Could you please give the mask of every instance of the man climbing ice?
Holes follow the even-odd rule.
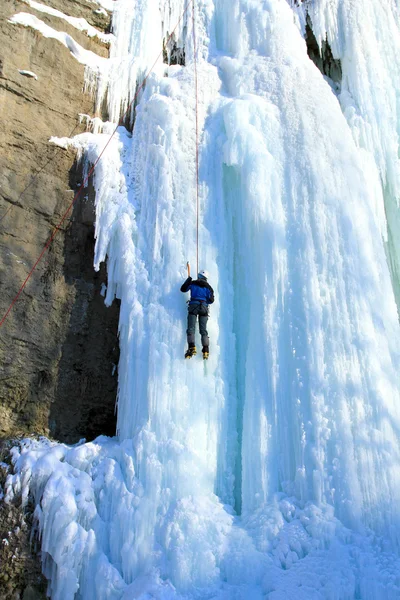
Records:
[[[197,315],[199,318],[199,328],[201,336],[202,345],[203,359],[207,360],[209,356],[209,339],[207,329],[207,324],[209,313],[208,305],[214,303],[214,291],[207,281],[208,277],[208,272],[203,270],[198,273],[198,279],[193,281],[190,275],[190,266],[188,261],[187,265],[188,273],[188,277],[181,287],[181,291],[185,293],[190,291],[191,296],[188,305],[188,322],[187,333],[188,349],[185,354],[186,359],[196,355],[195,336],[195,330]]]

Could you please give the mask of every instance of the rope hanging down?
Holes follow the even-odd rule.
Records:
[[[135,94],[121,118],[119,120],[103,149],[92,166],[59,223],[55,227],[50,237],[43,248],[38,258],[29,272],[26,278],[0,321],[0,328],[1,328],[15,304],[45,253],[51,244],[76,202],[80,196],[82,191],[87,185],[91,176],[104,153],[118,129],[124,122],[140,92],[144,86],[149,76],[163,53],[162,49],[140,85],[137,89]],[[188,9],[192,3],[194,7],[194,0],[188,0],[188,1],[179,19],[171,33],[168,37],[166,44],[168,45]],[[193,21],[194,23],[194,14]]]
[[[199,271],[199,138],[198,115],[198,87],[197,64],[197,46],[196,33],[195,10],[195,0],[192,0],[192,13],[193,35],[194,70],[195,92],[195,124],[196,146],[196,252],[197,274]]]

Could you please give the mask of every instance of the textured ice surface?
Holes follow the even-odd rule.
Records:
[[[320,45],[326,37],[331,46],[334,56],[341,60],[342,78],[339,101],[356,143],[361,149],[365,149],[372,157],[380,176],[387,220],[381,222],[383,236],[387,243],[387,248],[397,302],[400,307],[400,213],[398,204],[400,195],[400,168],[398,156],[398,137],[400,130],[400,115],[399,92],[400,65],[398,58],[400,51],[399,25],[400,21],[399,4],[394,0],[359,3],[348,0],[319,0],[307,5],[315,34]],[[381,203],[379,195],[376,199]]]
[[[396,40],[400,40],[396,5],[389,1],[383,12],[378,0],[365,0],[360,9],[350,0],[309,3],[317,39],[321,42],[327,32],[334,56],[342,59],[343,76],[339,97],[308,57],[303,37],[304,10],[277,0],[207,0],[196,5],[200,143],[200,268],[207,268],[216,296],[209,323],[211,354],[206,366],[199,359],[184,362],[186,305],[179,288],[185,276],[185,260],[195,261],[195,109],[191,5],[178,25],[174,42],[185,49],[185,66],[168,66],[155,59],[186,5],[181,1],[119,0],[115,3],[113,64],[120,66],[103,85],[114,124],[131,100],[148,67],[157,62],[135,106],[133,133],[120,126],[95,169],[96,209],[95,269],[108,257],[107,304],[121,298],[118,412],[118,437],[69,447],[44,441],[27,441],[13,452],[17,474],[8,479],[7,495],[33,493],[45,564],[53,599],[196,599],[241,600],[394,599],[400,597],[399,541],[400,464],[399,323],[385,247],[396,224],[398,145]],[[55,142],[76,147],[87,167],[99,157],[115,125],[92,122],[92,132]]]

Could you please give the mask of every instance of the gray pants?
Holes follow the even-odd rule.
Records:
[[[195,329],[197,318],[199,318],[199,328],[201,336],[202,346],[205,347],[209,347],[209,339],[207,330],[208,314],[208,307],[204,304],[199,305],[189,305],[188,312],[187,342],[189,347],[195,345]]]

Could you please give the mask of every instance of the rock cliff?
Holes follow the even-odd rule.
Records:
[[[94,227],[93,196],[86,192],[77,202],[55,237],[0,330],[0,491],[6,475],[5,459],[10,443],[4,440],[31,433],[49,435],[72,444],[83,437],[91,439],[100,434],[114,435],[118,353],[117,331],[119,308],[116,302],[110,309],[104,306],[102,288],[106,281],[105,266],[97,274],[93,269]],[[8,22],[12,16],[21,12],[32,14],[54,30],[67,33],[84,48],[104,57],[108,57],[108,45],[96,37],[89,37],[56,14],[47,14],[33,2],[2,0],[0,8],[0,321],[71,202],[83,178],[74,153],[48,143],[51,136],[68,136],[85,131],[85,124],[80,124],[79,113],[93,115],[94,103],[92,96],[84,90],[84,68],[58,40],[45,37],[33,28]],[[46,584],[41,575],[39,558],[31,554],[29,512],[23,515],[18,506],[0,506],[0,598],[32,600],[45,597]],[[83,0],[42,0],[41,4],[57,10],[69,16],[83,18],[102,33],[109,28],[110,18],[96,3]]]
[[[30,432],[53,435],[59,440],[74,442],[83,437],[90,439],[101,433],[113,434],[118,354],[117,332],[118,306],[106,309],[100,292],[106,280],[105,269],[96,274],[92,268],[94,237],[93,226],[93,198],[88,198],[81,197],[64,223],[0,330],[0,436],[4,438]],[[81,177],[73,152],[63,150],[49,143],[50,136],[67,136],[85,130],[79,121],[79,113],[93,114],[93,100],[90,94],[83,92],[84,68],[58,40],[47,38],[32,28],[10,23],[8,19],[18,12],[30,13],[55,30],[65,32],[84,48],[104,57],[109,55],[107,44],[78,30],[60,17],[47,14],[17,0],[6,0],[0,4],[0,34],[3,40],[0,51],[0,110],[2,126],[0,143],[0,315],[4,314],[72,199]],[[83,0],[44,0],[44,4],[73,17],[82,17],[103,32],[109,25],[109,17],[94,3]]]

